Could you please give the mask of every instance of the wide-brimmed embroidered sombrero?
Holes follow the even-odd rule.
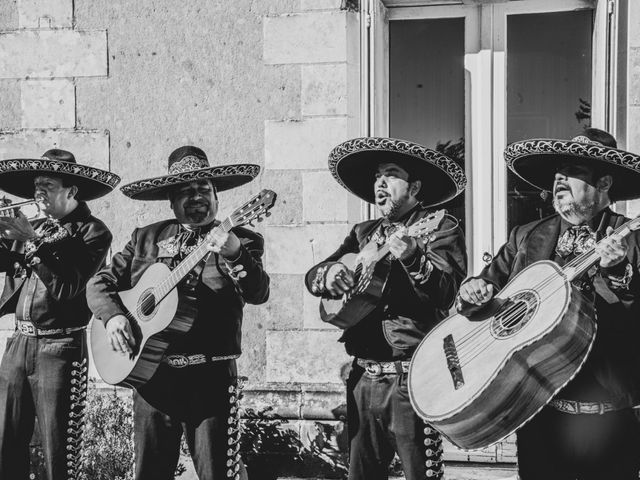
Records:
[[[509,168],[522,179],[539,189],[551,191],[553,187],[554,177],[559,165],[569,163],[580,163],[594,166],[600,172],[611,175],[613,179],[611,194],[613,200],[626,200],[640,197],[640,156],[611,146],[606,145],[585,135],[581,135],[569,140],[545,139],[533,139],[515,142],[507,146],[504,153],[505,159]]]
[[[112,191],[121,180],[119,176],[111,172],[77,163],[74,155],[70,152],[58,149],[52,149],[45,152],[41,158],[15,159],[0,160],[0,188],[9,194],[28,199],[34,197],[34,179],[39,176],[54,175],[67,178],[69,183],[78,187],[78,192],[75,199],[87,201],[98,198]]]
[[[254,179],[260,171],[260,166],[253,164],[241,164],[214,166],[210,165],[205,153],[199,148],[191,146],[183,146],[173,151],[170,155],[168,161],[168,175],[161,176],[140,180],[122,186],[121,191],[130,198],[138,200],[166,200],[168,191],[176,186],[198,180],[211,180],[218,191],[224,191],[247,183]]]
[[[369,203],[375,203],[374,184],[378,166],[382,163],[395,163],[407,171],[413,179],[421,179],[422,187],[416,196],[417,200],[427,206],[442,203],[455,197],[464,190],[467,180],[462,168],[450,158],[439,152],[409,141],[391,138],[371,137],[351,139],[338,145],[330,152],[328,164],[329,169],[335,179],[350,192]]]

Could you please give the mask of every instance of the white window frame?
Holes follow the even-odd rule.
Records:
[[[507,176],[502,153],[506,145],[506,28],[508,15],[518,14],[569,11],[577,9],[595,9],[592,70],[592,125],[615,133],[613,68],[610,63],[611,53],[607,48],[610,31],[611,0],[522,0],[515,2],[490,3],[485,0],[440,1],[412,0],[360,0],[363,32],[361,65],[362,79],[362,135],[389,136],[389,68],[388,21],[445,18],[465,18],[465,170],[469,181],[466,193],[466,231],[470,274],[478,272],[484,264],[483,259],[485,252],[494,253],[507,239]],[[370,219],[373,213],[369,207],[362,215]]]

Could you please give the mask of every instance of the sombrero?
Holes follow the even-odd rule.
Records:
[[[96,199],[112,191],[121,180],[119,176],[111,172],[78,163],[72,153],[64,150],[52,149],[45,152],[41,158],[15,159],[0,160],[0,188],[9,194],[28,199],[34,197],[34,179],[39,176],[50,174],[66,178],[72,184],[78,187],[77,199],[86,201]]]
[[[167,200],[167,191],[176,186],[198,180],[211,180],[215,186],[217,191],[224,191],[248,183],[258,175],[260,167],[254,164],[242,164],[211,166],[205,154],[201,149],[191,146],[183,146],[173,151],[168,158],[168,175],[154,177],[136,181],[122,186],[121,191],[128,197],[138,200]]]
[[[412,179],[422,180],[422,187],[415,197],[426,206],[439,204],[452,199],[464,190],[467,180],[462,168],[451,159],[439,152],[409,141],[391,138],[371,137],[354,139],[341,143],[332,150],[329,156],[329,170],[341,186],[368,203],[375,203],[374,185],[377,168],[382,163],[396,163],[409,173]]]
[[[571,140],[543,139],[533,139],[515,142],[507,146],[504,156],[508,166],[512,171],[528,183],[542,190],[552,190],[554,179],[558,166],[561,162],[586,163],[595,167],[601,172],[612,175],[613,179],[612,191],[615,195],[614,200],[625,200],[640,197],[640,156],[606,145],[581,134]]]

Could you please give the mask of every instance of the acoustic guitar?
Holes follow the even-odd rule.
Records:
[[[357,254],[348,252],[338,260],[353,272],[355,285],[352,290],[338,298],[322,298],[320,304],[320,315],[322,320],[344,329],[348,328],[356,324],[374,310],[378,304],[387,281],[390,266],[388,262],[379,262],[390,252],[388,242],[381,246],[373,239]],[[413,237],[427,237],[437,229],[445,214],[445,210],[438,210],[421,219],[407,228],[403,235]]]
[[[169,339],[188,332],[191,328],[196,315],[195,308],[188,303],[180,301],[176,287],[185,276],[210,253],[207,247],[210,234],[171,271],[164,263],[154,263],[146,270],[132,289],[118,293],[135,336],[136,346],[132,354],[124,355],[112,349],[103,322],[94,318],[91,330],[91,344],[93,357],[97,371],[106,383],[137,388],[143,385],[152,377],[161,361],[169,344]],[[234,212],[215,228],[227,232],[237,226],[241,226],[256,220],[261,221],[263,215],[269,215],[268,211],[274,204],[276,197],[275,192],[265,189]]]
[[[577,373],[585,362],[595,339],[596,329],[594,306],[571,282],[586,273],[600,259],[594,248],[561,267],[554,262],[545,260],[534,263],[520,272],[481,310],[468,318],[460,314],[450,316],[433,329],[422,341],[412,358],[408,378],[410,400],[417,413],[461,449],[483,448],[498,442],[518,429],[546,405]],[[624,237],[640,227],[640,217],[623,224],[614,233]]]

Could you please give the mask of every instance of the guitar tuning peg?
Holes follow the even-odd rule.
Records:
[[[264,221],[263,220],[263,218],[264,217],[261,216],[257,217],[257,221],[260,222]]]
[[[265,214],[266,217],[270,217],[271,216],[271,212],[267,211]]]

